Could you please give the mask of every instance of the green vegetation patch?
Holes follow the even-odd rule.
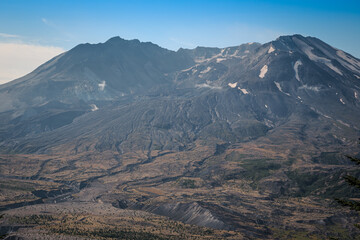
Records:
[[[281,165],[277,163],[271,162],[271,160],[265,159],[254,159],[250,160],[247,160],[243,162],[242,162],[240,166],[245,169],[244,173],[244,177],[248,179],[252,180],[256,182],[263,178],[270,176],[272,171],[273,171],[277,170],[281,168]]]
[[[231,175],[225,177],[226,181],[232,179],[231,176],[238,179],[242,178],[256,182],[263,178],[270,176],[272,172],[277,170],[281,168],[281,164],[274,162],[274,159],[273,159],[250,158],[254,156],[247,154],[241,154],[236,152],[232,152],[225,157],[226,161],[238,162],[240,167],[245,170],[240,171],[236,174],[232,172]]]
[[[182,179],[178,180],[178,183],[181,187],[186,188],[197,188],[196,181],[192,179]]]
[[[345,156],[342,156],[344,155],[337,152],[322,152],[319,156],[313,159],[314,162],[317,163],[335,165],[341,165],[349,163]]]
[[[296,171],[286,172],[289,179],[296,183],[299,190],[296,194],[297,197],[302,197],[311,195],[315,195],[326,198],[339,198],[345,196],[360,197],[360,192],[352,188],[343,181],[342,182],[344,174],[342,170],[339,170],[331,172],[302,172]],[[356,175],[354,171],[349,171],[348,174],[352,175]]]

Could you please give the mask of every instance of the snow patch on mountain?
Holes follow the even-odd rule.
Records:
[[[207,68],[199,73],[203,74],[208,73],[212,68],[211,67],[207,67]]]
[[[268,119],[264,119],[264,122],[266,126],[270,128],[274,128],[275,126],[274,122]]]
[[[356,92],[354,92],[354,96],[357,100],[358,98],[358,93]]]
[[[294,41],[308,57],[309,59],[313,61],[322,63],[340,75],[343,75],[343,73],[336,67],[332,64],[331,60],[323,57],[320,57],[316,55],[312,52],[313,48],[301,40],[295,37],[293,39]]]
[[[234,57],[238,55],[239,51],[239,49],[238,49],[233,53],[234,54],[230,56],[234,56]]]
[[[239,90],[242,91],[243,94],[249,94],[249,92],[245,89],[238,87]]]
[[[345,101],[341,98],[338,100],[343,104],[345,105]]]
[[[91,107],[91,111],[97,111],[99,109],[95,104],[91,104],[90,107]]]
[[[299,86],[299,89],[303,89],[310,90],[318,92],[322,89],[321,88],[317,86],[308,86],[306,83],[304,86],[303,84],[300,88]]]
[[[228,86],[232,88],[235,88],[237,86],[237,82],[233,83],[228,83]]]
[[[275,50],[272,45],[271,45],[268,51],[268,55],[269,54],[275,51]]]
[[[360,68],[360,62],[355,59],[350,57],[343,52],[344,51],[338,50],[336,53],[337,55],[347,62],[356,67]]]
[[[318,114],[326,118],[331,119],[333,119],[331,117],[321,112],[313,107],[311,107],[309,108]]]
[[[330,62],[325,62],[326,67],[327,66],[334,71],[340,75],[343,75],[343,73],[336,67],[332,64],[330,60],[328,61]]]
[[[299,66],[303,64],[302,63],[301,60],[297,60],[294,65],[295,76],[298,81],[300,82],[301,81],[299,76],[298,69]]]
[[[351,127],[350,124],[348,124],[340,120],[336,120],[336,121],[345,126],[350,128]],[[355,127],[355,129],[356,129],[356,128]]]
[[[269,66],[265,65],[261,68],[259,76],[260,78],[264,78],[268,70],[268,67]]]
[[[293,39],[294,41],[308,57],[310,60],[318,62],[325,62],[330,61],[329,59],[322,57],[320,57],[316,55],[312,52],[313,48],[301,40],[295,37]]]
[[[186,69],[181,70],[180,72],[185,72],[189,71],[195,67],[198,65],[196,65],[191,67],[190,67]],[[166,76],[167,76],[167,75],[166,74]]]
[[[359,76],[355,74],[353,75],[358,79],[360,79],[360,76]]]
[[[290,94],[283,91],[281,87],[280,83],[279,83],[275,81],[274,82],[279,91],[289,96],[292,96]]]
[[[218,63],[223,61],[227,59],[225,58],[217,58],[216,61]]]
[[[202,83],[204,84],[196,84],[195,87],[198,88],[203,88],[218,89],[223,89],[221,87],[217,86],[213,86],[206,83]]]
[[[99,89],[100,91],[104,91],[106,84],[105,80],[104,82],[103,80],[102,82],[98,84]]]

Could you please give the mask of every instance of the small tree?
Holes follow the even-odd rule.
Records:
[[[360,201],[351,200],[347,199],[338,199],[338,198],[335,200],[343,206],[346,206],[351,208],[353,210],[360,212]],[[344,176],[345,181],[350,185],[359,189],[360,189],[360,179],[357,178],[357,177],[349,175],[345,175],[347,176]],[[357,165],[360,165],[360,159],[352,156],[346,155],[347,159],[348,158]],[[360,225],[358,224],[354,225],[358,228],[360,228]]]

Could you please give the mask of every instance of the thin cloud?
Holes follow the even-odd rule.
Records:
[[[261,26],[238,23],[231,26],[226,29],[226,35],[224,36],[229,36],[233,39],[235,39],[239,42],[241,43],[252,42],[258,42],[263,43],[274,40],[275,39],[280,36],[286,34],[282,32],[272,29],[261,27]]]
[[[18,38],[21,36],[10,34],[4,33],[0,33],[0,37],[5,38]]]
[[[51,28],[55,31],[63,35],[67,38],[69,38],[67,39],[63,39],[60,41],[70,41],[72,40],[67,40],[69,39],[73,39],[74,37],[74,35],[73,34],[68,32],[60,25],[46,18],[41,18],[41,21],[46,25]]]
[[[42,22],[47,25],[49,25],[49,21],[45,18],[41,18]]]
[[[56,25],[51,21],[45,18],[41,18],[41,21],[46,25],[50,27],[56,28]]]
[[[58,47],[46,46],[34,45],[19,43],[0,43],[0,84],[2,84],[23,76],[28,73],[32,71],[37,67],[47,61],[65,51],[64,49]]]

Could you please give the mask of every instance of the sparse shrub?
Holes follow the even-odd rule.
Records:
[[[196,185],[196,181],[191,179],[183,179],[181,180],[180,181],[180,186],[184,188],[194,188],[198,187]]]

